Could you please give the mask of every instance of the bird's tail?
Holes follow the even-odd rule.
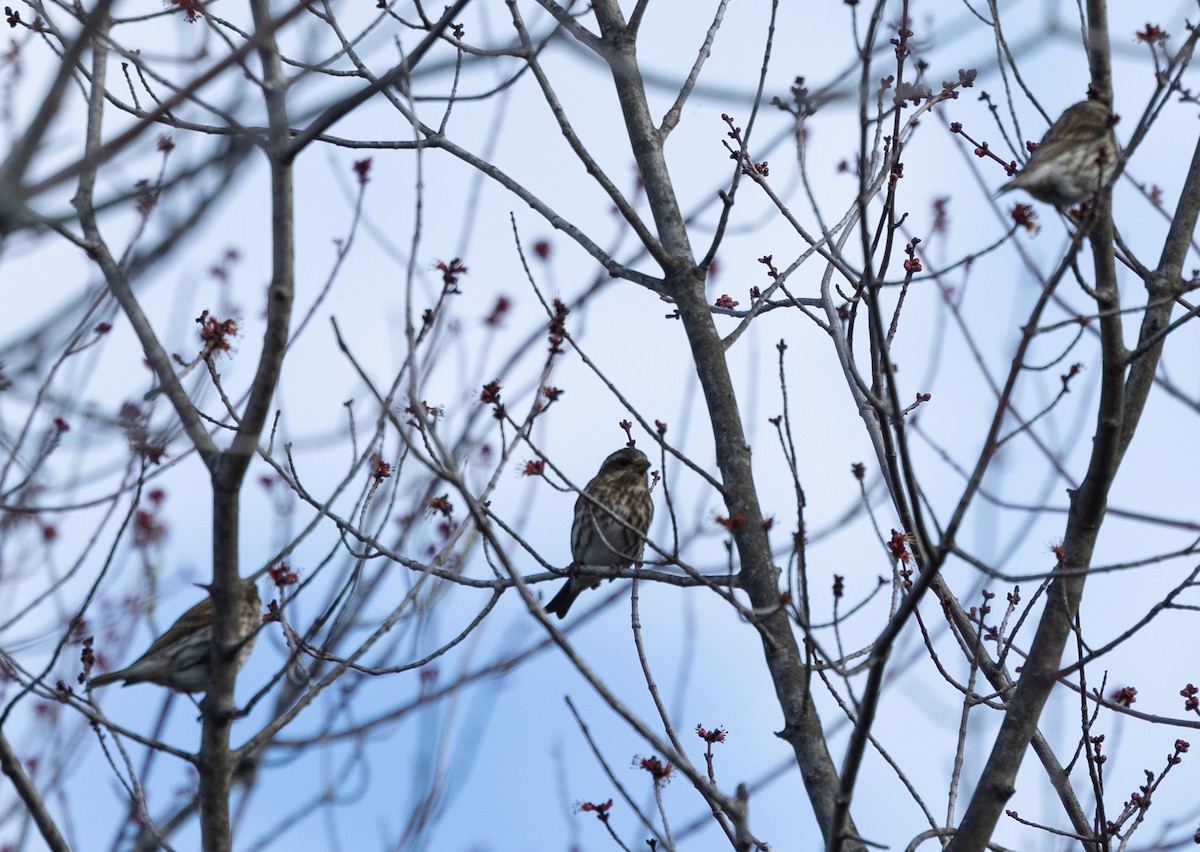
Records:
[[[546,613],[556,615],[559,619],[563,619],[578,596],[588,586],[578,583],[574,578],[570,578],[544,608]]]
[[[117,681],[126,677],[126,673],[123,669],[99,675],[90,679],[89,686],[94,689]]]

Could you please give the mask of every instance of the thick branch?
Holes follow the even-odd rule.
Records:
[[[778,570],[774,564],[759,505],[751,467],[751,455],[724,350],[705,297],[704,271],[697,268],[664,157],[661,140],[649,111],[635,49],[615,0],[602,0],[593,6],[609,49],[607,56],[633,150],[663,247],[672,263],[666,270],[669,291],[679,309],[709,413],[728,515],[742,520],[733,532],[741,565],[740,582],[756,610],[773,613],[763,621],[764,653],[785,720],[780,736],[792,745],[818,823],[826,836],[831,830],[838,779],[809,690],[809,676],[785,611],[779,605]],[[844,844],[847,851],[863,848],[855,841]]]
[[[1004,806],[1015,790],[1015,778],[1048,697],[1057,680],[1061,658],[1082,594],[1087,573],[1078,569],[1089,567],[1107,506],[1107,497],[1127,441],[1123,436],[1132,434],[1139,413],[1125,411],[1125,357],[1114,260],[1111,188],[1098,197],[1089,235],[1095,272],[1095,292],[1099,317],[1102,364],[1099,407],[1088,470],[1078,490],[1072,493],[1060,571],[1047,592],[1046,605],[1019,680],[976,791],[947,852],[980,849],[992,835]],[[1099,46],[1107,50],[1107,20],[1104,0],[1089,0],[1089,57],[1102,99],[1111,103],[1107,53],[1099,56]]]
[[[1153,340],[1169,324],[1175,297],[1183,290],[1182,269],[1200,213],[1200,141],[1198,141],[1179,201],[1176,208],[1157,268],[1146,283],[1148,302],[1139,335],[1139,342]],[[1132,438],[1135,426],[1151,390],[1165,342],[1166,337],[1158,337],[1157,341],[1131,363],[1126,390],[1126,421],[1122,430],[1120,452],[1122,457]]]
[[[12,783],[18,795],[27,808],[47,846],[55,852],[69,852],[69,846],[59,832],[45,805],[44,801],[32,781],[25,772],[19,759],[13,751],[7,738],[0,731],[0,770]]]
[[[274,34],[268,0],[251,2],[263,72],[263,93],[271,132],[265,148],[270,165],[272,226],[272,279],[268,294],[267,318],[258,365],[236,435],[212,471],[212,554],[213,648],[210,680],[203,707],[203,726],[199,759],[201,831],[205,852],[228,852],[231,848],[229,797],[233,763],[230,751],[230,730],[234,713],[235,652],[239,634],[237,614],[242,601],[238,589],[239,492],[271,405],[287,346],[294,289],[293,174],[287,152],[289,129],[286,107],[287,82]]]

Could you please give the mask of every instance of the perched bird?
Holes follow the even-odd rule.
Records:
[[[146,652],[128,667],[92,678],[90,684],[93,689],[122,679],[125,686],[142,682],[154,683],[179,692],[191,693],[204,692],[208,687],[212,638],[212,599],[208,596],[188,610],[164,633],[154,640]],[[239,646],[236,654],[235,667],[240,669],[250,654],[258,626],[261,622],[259,593],[253,580],[239,580],[240,588],[236,590],[238,606],[236,615]]]
[[[600,578],[595,576],[577,576],[574,571],[581,566],[626,569],[634,562],[640,560],[644,545],[644,537],[653,517],[653,507],[646,476],[650,463],[644,453],[632,447],[625,447],[609,455],[602,464],[598,473],[586,486],[575,504],[571,535],[572,567],[568,581],[545,607],[546,612],[564,618],[580,592],[600,585]]]
[[[1117,165],[1117,144],[1112,129],[1114,118],[1108,106],[1096,100],[1087,100],[1068,107],[1048,130],[1024,167],[996,193],[1002,193],[1015,189],[1023,189],[1038,200],[1061,208],[1074,205],[1091,197],[1110,181]]]

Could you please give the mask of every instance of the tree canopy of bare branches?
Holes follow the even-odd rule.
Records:
[[[1192,62],[1197,8],[1110,9],[1104,0],[942,4],[507,0],[499,3],[166,0],[161,6],[28,0],[6,9],[0,176],[0,716],[0,849],[516,848],[920,850],[1177,848],[1200,835],[1188,731],[1200,725],[1192,636],[1200,562],[1200,483],[1188,450],[1199,410],[1196,305],[1200,161]],[[192,674],[100,690],[91,678],[127,665],[145,658]],[[566,580],[573,603],[545,605]]]

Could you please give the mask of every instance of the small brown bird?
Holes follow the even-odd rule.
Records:
[[[600,578],[593,576],[576,576],[573,571],[580,566],[626,569],[641,557],[645,542],[644,537],[652,520],[654,511],[646,476],[650,463],[644,453],[632,447],[625,447],[609,455],[602,464],[598,473],[585,487],[576,503],[571,531],[572,573],[566,583],[546,606],[545,611],[563,619],[580,592],[600,585]]]
[[[206,691],[210,675],[212,600],[206,597],[187,611],[165,632],[154,640],[146,652],[128,667],[91,678],[90,685],[95,688],[120,680],[127,686],[135,683],[148,682],[157,684],[178,692],[195,693]],[[261,621],[259,594],[253,580],[239,580],[237,621],[238,648],[234,666],[240,670],[251,652],[257,628]]]
[[[1112,129],[1115,120],[1108,106],[1096,100],[1089,100],[1070,105],[1048,130],[1024,167],[997,194],[1021,188],[1038,200],[1062,208],[1072,206],[1092,197],[1112,179],[1117,163],[1117,144]]]

